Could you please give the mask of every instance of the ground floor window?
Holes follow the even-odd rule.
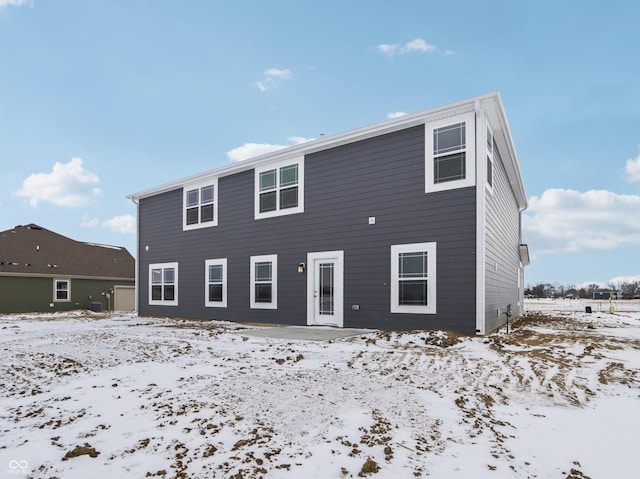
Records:
[[[251,256],[251,271],[250,302],[251,308],[260,309],[277,309],[277,255],[264,255],[260,256]]]
[[[70,301],[70,279],[54,279],[54,301],[63,302]]]
[[[436,314],[436,242],[398,245],[391,245],[391,313]]]
[[[163,263],[159,264],[149,264],[149,305],[178,305],[178,263]]]
[[[205,261],[205,306],[210,307],[227,307],[227,261],[225,257],[221,259],[211,259]]]

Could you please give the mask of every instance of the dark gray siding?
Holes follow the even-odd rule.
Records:
[[[520,215],[514,194],[507,177],[499,152],[496,147],[494,162],[494,192],[492,196],[486,189],[485,240],[485,315],[486,333],[491,332],[506,322],[506,314],[497,315],[497,310],[505,311],[507,304],[511,304],[514,315],[518,310],[519,293],[518,288],[518,281],[520,262],[519,254],[520,234]]]
[[[305,213],[254,221],[254,170],[219,178],[219,226],[182,232],[182,189],[141,200],[139,210],[139,292],[140,314],[274,323],[306,324],[306,274],[297,273],[297,263],[306,262],[306,253],[344,249],[344,326],[395,329],[449,329],[471,334],[475,333],[475,244],[476,212],[475,187],[428,194],[424,193],[424,127],[420,126],[308,155],[305,159]],[[437,315],[390,314],[390,245],[437,241]],[[278,310],[253,310],[249,308],[249,269],[250,255],[278,254]],[[179,261],[179,306],[148,306],[148,264]],[[204,308],[204,261],[211,258],[228,258],[228,308]],[[376,216],[376,225],[368,225],[369,216]],[[361,307],[357,312],[350,309],[355,303]]]

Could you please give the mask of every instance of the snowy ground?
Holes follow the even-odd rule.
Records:
[[[529,317],[514,324],[513,331],[482,338],[461,338],[441,332],[377,333],[326,342],[298,341],[250,337],[234,324],[86,313],[0,317],[0,477],[77,478],[335,478],[352,477],[395,478],[640,478],[637,454],[640,419],[640,302],[616,302],[616,314],[610,315],[607,303],[598,310],[594,302],[528,300]],[[595,313],[585,314],[585,305],[591,305]]]

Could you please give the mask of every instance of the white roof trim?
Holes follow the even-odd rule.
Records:
[[[510,163],[507,168],[519,205],[522,209],[526,208],[526,197],[520,176],[518,164],[500,96],[498,92],[491,93],[388,120],[356,129],[321,138],[227,165],[167,183],[126,196],[135,203],[142,198],[150,197],[180,188],[187,184],[215,177],[222,177],[253,169],[258,165],[294,158],[358,141],[416,126],[434,120],[474,110],[476,102],[487,103],[482,106],[496,105],[497,108],[488,108],[499,122],[502,131],[506,134],[507,141],[506,162]]]

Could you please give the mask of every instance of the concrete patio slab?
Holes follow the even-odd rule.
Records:
[[[281,327],[269,327],[253,329],[239,330],[237,332],[246,336],[276,338],[296,340],[325,341],[336,339],[373,333],[376,330],[366,329],[332,328],[333,327],[311,326],[285,326]]]

